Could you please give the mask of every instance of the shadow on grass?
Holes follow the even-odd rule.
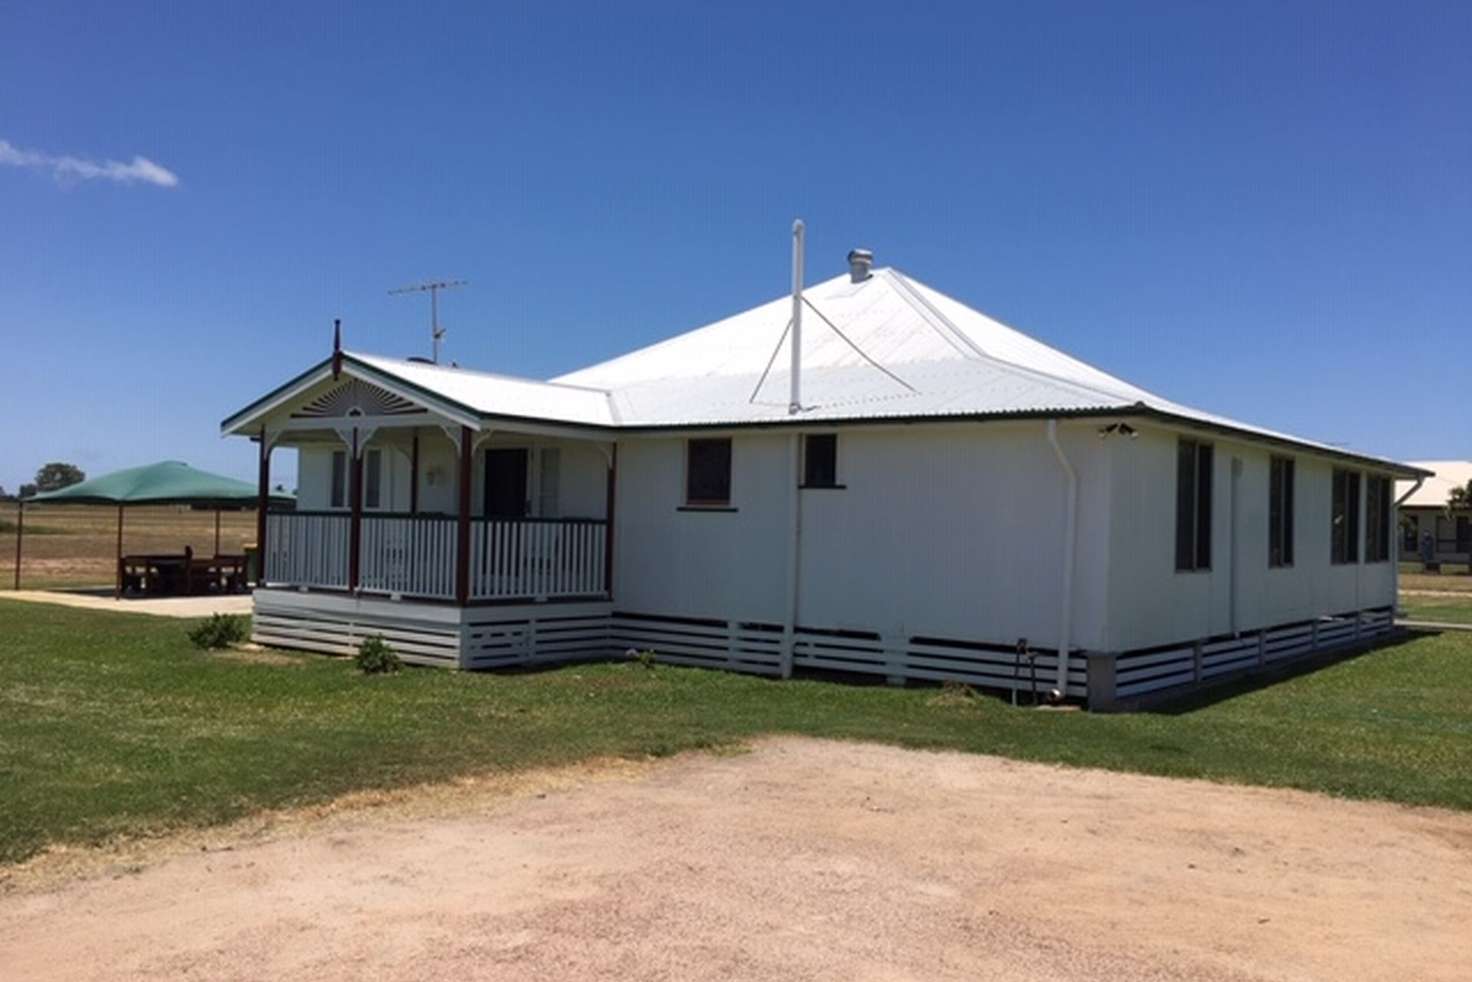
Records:
[[[1298,659],[1285,664],[1226,679],[1206,686],[1163,698],[1157,702],[1124,711],[1167,716],[1181,716],[1336,665],[1353,661],[1363,656],[1387,651],[1442,632],[1431,630],[1404,629],[1379,641],[1349,646]]]

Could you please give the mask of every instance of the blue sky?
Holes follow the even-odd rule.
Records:
[[[534,5],[504,10],[485,4],[0,4],[0,358],[0,484],[12,489],[48,459],[73,460],[93,473],[167,457],[250,478],[252,447],[218,437],[218,420],[328,351],[332,317],[343,316],[349,346],[393,355],[425,352],[425,306],[385,291],[428,276],[471,280],[443,302],[448,357],[474,367],[539,377],[563,372],[751,306],[786,290],[790,219],[807,219],[810,280],[836,274],[854,245],[1012,325],[1169,398],[1306,436],[1404,458],[1472,456],[1468,408],[1472,247],[1472,4],[918,5]]]

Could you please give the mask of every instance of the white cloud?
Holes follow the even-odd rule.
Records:
[[[4,140],[0,140],[0,164],[48,172],[58,181],[64,183],[100,179],[124,184],[145,183],[169,189],[178,185],[179,179],[174,173],[146,158],[135,155],[131,162],[105,160],[100,162],[67,155],[58,156],[38,151],[21,149]]]

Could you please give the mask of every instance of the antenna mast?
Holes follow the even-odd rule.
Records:
[[[446,331],[439,326],[437,310],[437,298],[439,290],[467,285],[468,281],[456,280],[454,281],[435,281],[412,285],[387,291],[391,295],[428,292],[431,298],[431,318],[432,360],[436,365],[439,361],[440,345]]]

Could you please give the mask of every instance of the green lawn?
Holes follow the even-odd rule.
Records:
[[[1444,623],[1472,624],[1472,594],[1466,598],[1452,597],[1418,596],[1404,596],[1399,606],[1404,618],[1411,620]]]
[[[1403,590],[1414,590],[1465,593],[1472,595],[1472,575],[1467,574],[1465,566],[1454,571],[1451,567],[1447,567],[1444,573],[1402,572],[1399,577],[1399,587]]]
[[[134,615],[88,612],[0,599],[0,862],[21,860],[52,842],[84,842],[228,820],[256,809],[320,801],[353,789],[389,787],[468,773],[558,764],[601,755],[647,756],[731,744],[764,733],[797,733],[994,753],[1017,758],[1326,791],[1343,795],[1472,808],[1472,635],[1425,636],[1268,686],[1158,713],[1111,716],[1013,709],[1000,700],[960,698],[936,689],[849,685],[828,681],[781,682],[711,671],[619,663],[515,674],[475,674],[413,669],[395,676],[361,677],[348,660],[295,655],[281,665],[195,652],[184,639],[188,623]]]

